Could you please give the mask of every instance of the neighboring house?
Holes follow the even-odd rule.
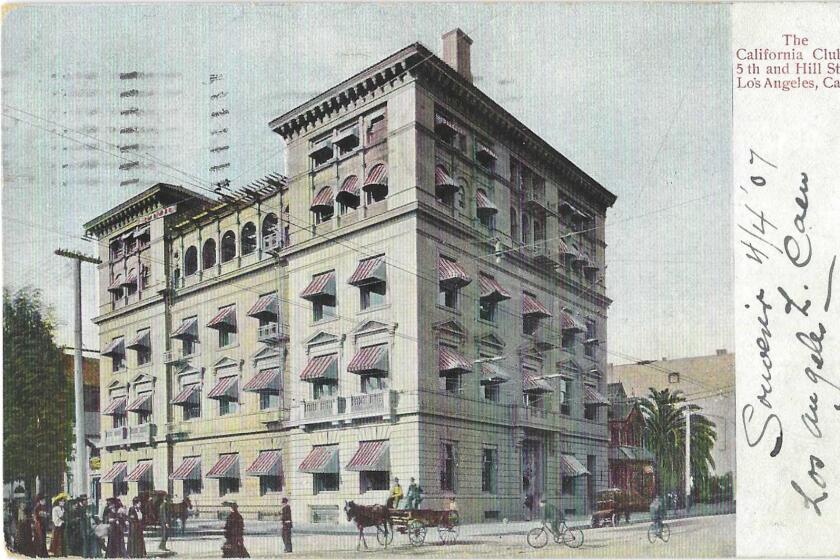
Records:
[[[608,487],[606,369],[605,216],[616,197],[471,84],[469,38],[458,29],[444,36],[444,62],[421,44],[412,44],[269,123],[285,142],[288,179],[273,173],[219,202],[175,185],[158,184],[84,225],[101,243],[99,328],[103,353],[103,480],[109,494],[130,495],[147,488],[167,489],[179,497],[188,494],[202,515],[216,516],[224,499],[235,499],[246,518],[278,515],[280,493],[289,495],[299,520],[344,523],[343,502],[384,503],[395,475],[406,485],[412,475],[425,488],[425,508],[446,508],[454,495],[464,521],[538,516],[540,498],[561,501],[569,514],[589,511],[597,491]]]
[[[98,467],[100,454],[99,450],[100,440],[100,390],[99,383],[100,373],[99,369],[100,359],[93,357],[83,356],[83,369],[84,429],[86,445],[86,460],[88,464],[88,476],[87,493],[91,500],[97,502],[101,496],[99,480],[100,475]],[[65,349],[63,356],[63,368],[72,382],[74,375],[74,355],[72,349]],[[71,457],[65,476],[65,488],[72,488],[73,457]],[[75,456],[75,436],[73,442],[73,456]]]
[[[608,420],[610,435],[609,463],[610,479],[610,486],[615,487],[648,500],[653,499],[655,488],[654,481],[653,454],[645,448],[643,435],[644,431],[644,419],[637,403],[627,396],[621,383],[609,383],[608,388],[608,397],[610,401]]]
[[[610,383],[621,383],[629,397],[643,397],[648,395],[651,387],[661,390],[667,388],[673,391],[681,391],[689,402],[701,407],[701,413],[715,424],[718,438],[711,454],[715,463],[714,473],[721,476],[731,471],[735,478],[735,355],[721,348],[714,355],[673,359],[665,359],[642,364],[609,365],[608,378]]]

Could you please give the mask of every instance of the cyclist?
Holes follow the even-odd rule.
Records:
[[[650,505],[649,511],[650,509],[651,518],[656,528],[657,536],[661,537],[663,525],[663,509],[661,498],[657,494],[654,498]]]
[[[541,500],[540,505],[543,509],[543,519],[550,524],[552,532],[556,535],[560,535],[560,525],[564,520],[564,515],[561,509],[553,505],[546,502],[546,500]]]

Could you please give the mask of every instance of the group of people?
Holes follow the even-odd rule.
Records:
[[[134,498],[130,507],[126,508],[117,497],[108,499],[101,518],[92,514],[87,495],[72,498],[63,492],[52,498],[50,507],[45,496],[38,494],[33,503],[10,503],[6,522],[9,530],[7,546],[15,552],[30,557],[69,556],[119,558],[141,558],[146,556],[142,504],[139,497]],[[46,543],[52,526],[49,548]]]
[[[419,509],[419,505],[422,501],[424,492],[421,486],[415,481],[414,477],[410,477],[410,482],[406,493],[404,494],[398,478],[395,476],[393,485],[390,491],[390,495],[386,501],[386,506],[390,509],[399,509],[399,504],[405,496],[404,509],[411,510]]]
[[[222,558],[246,558],[250,557],[244,543],[244,520],[238,509],[238,504],[234,502],[224,502],[222,506],[229,507],[231,511],[227,517],[224,529],[225,542],[222,546]],[[284,553],[292,553],[291,531],[293,526],[291,508],[287,497],[282,497],[281,502],[280,520],[281,524],[281,535],[284,545]]]

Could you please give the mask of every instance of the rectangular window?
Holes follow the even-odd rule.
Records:
[[[339,491],[339,477],[338,473],[315,473],[313,476],[313,490],[315,494],[322,492],[335,491]]]
[[[347,155],[355,150],[360,144],[359,129],[358,125],[353,125],[340,130],[338,134],[339,138],[336,142],[339,156]]]
[[[199,342],[190,338],[182,339],[182,356],[186,357],[191,356],[198,354]]]
[[[575,333],[565,332],[562,335],[562,339],[561,343],[562,345],[562,349],[568,353],[574,354],[575,340]]]
[[[497,467],[498,463],[497,454],[497,450],[493,448],[484,448],[482,451],[482,492],[495,493],[497,492]]]
[[[368,491],[376,491],[389,490],[389,471],[360,471],[360,493],[364,493]]]
[[[525,406],[539,410],[545,410],[545,400],[542,394],[529,392],[528,393],[524,393],[523,398]]]
[[[367,124],[366,139],[366,145],[372,145],[384,139],[387,133],[387,121],[385,111],[366,117]]]
[[[240,478],[225,477],[223,478],[219,478],[219,495],[224,496],[231,493],[238,493],[240,488]]]
[[[442,491],[455,492],[456,478],[455,470],[456,464],[454,443],[441,443],[440,450],[440,485]]]
[[[313,393],[313,399],[316,400],[329,398],[337,393],[337,384],[334,380],[330,382],[320,382],[312,383]]]
[[[487,298],[483,298],[479,300],[479,316],[483,321],[496,322],[496,312],[498,303],[494,300]]]
[[[139,412],[138,417],[138,425],[148,424],[152,422],[152,412],[145,410]]]
[[[574,495],[574,477],[564,476],[562,479],[562,495]]]
[[[183,491],[185,496],[194,495],[200,495],[203,488],[203,484],[201,479],[188,479],[183,481]]]
[[[260,476],[260,494],[261,496],[272,493],[278,493],[282,491],[282,478],[279,476]]]
[[[278,409],[280,405],[280,398],[279,394],[266,392],[260,392],[259,396],[260,400],[260,410]]]
[[[112,416],[113,420],[113,427],[116,428],[123,427],[127,425],[127,414],[115,414]]]
[[[154,485],[152,480],[146,477],[145,479],[138,481],[138,493],[149,492],[154,489]]]
[[[183,406],[183,420],[190,420],[196,418],[200,418],[201,414],[200,403],[190,404]]]
[[[328,320],[336,317],[336,306],[327,302],[324,300],[313,301],[313,321],[316,322],[324,320]]]
[[[451,309],[458,309],[458,299],[459,289],[450,285],[444,285],[440,285],[439,300],[439,304]]]
[[[236,413],[238,410],[238,402],[234,400],[228,399],[219,399],[219,416],[223,416]]]
[[[586,357],[591,358],[595,358],[596,354],[596,345],[593,341],[597,338],[597,327],[594,320],[587,320],[586,327],[587,331],[586,336],[586,343],[584,348]]]
[[[386,282],[376,282],[360,286],[360,309],[365,310],[371,307],[376,307],[385,304]]]
[[[589,404],[584,404],[584,417],[585,419],[593,421],[597,420],[597,407],[593,405]]]
[[[219,348],[224,348],[236,344],[237,337],[236,336],[236,331],[232,330],[224,329],[220,329],[218,332],[218,336]]]
[[[366,376],[362,376],[361,381],[361,392],[367,394],[382,391],[388,389],[388,378],[379,376],[368,375]]]
[[[117,372],[126,368],[125,364],[126,358],[124,354],[112,354],[112,372]]]
[[[524,315],[523,318],[523,333],[527,335],[531,335],[535,334],[538,328],[540,323],[540,319],[538,316],[530,315]]]
[[[122,479],[113,484],[114,492],[114,497],[123,496],[127,496],[129,492],[129,485],[127,481]]]
[[[460,394],[463,388],[462,381],[462,376],[457,374],[446,375],[439,378],[439,385],[440,389],[446,392],[454,394]]]
[[[559,381],[559,390],[560,410],[561,414],[568,415],[570,414],[570,380],[562,378]]]
[[[484,398],[489,401],[494,402],[499,402],[500,396],[500,388],[498,384],[487,384],[483,386],[484,391]]]

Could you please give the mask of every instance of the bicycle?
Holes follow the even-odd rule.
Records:
[[[569,528],[564,519],[558,525],[558,532],[555,532],[551,525],[551,523],[544,519],[541,527],[537,527],[529,531],[527,535],[527,541],[530,546],[536,549],[544,547],[548,542],[548,535],[552,534],[555,543],[562,543],[571,548],[578,548],[583,544],[584,540],[583,531],[579,528]]]
[[[654,543],[657,538],[659,538],[664,542],[668,543],[670,536],[670,530],[669,525],[663,522],[658,523],[654,521],[650,526],[647,532],[647,536],[650,543]]]

